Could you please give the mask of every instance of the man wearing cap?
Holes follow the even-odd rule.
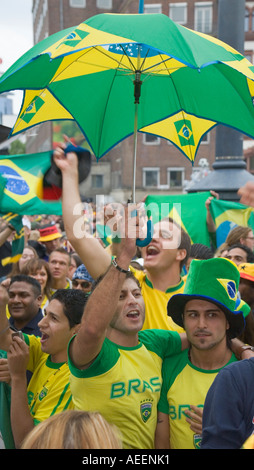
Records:
[[[76,289],[80,289],[82,290],[86,293],[90,293],[94,280],[90,275],[87,270],[83,263],[76,270],[73,275],[72,280],[72,288]]]
[[[62,236],[59,232],[55,224],[50,224],[52,225],[47,225],[42,227],[39,229],[40,235],[40,237],[38,241],[43,244],[46,248],[46,252],[45,257],[46,261],[48,261],[50,253],[56,249],[60,247],[60,240]]]
[[[161,395],[158,407],[159,412],[156,439],[156,448],[192,449],[200,447],[202,428],[202,411],[206,395],[213,381],[219,370],[237,359],[230,348],[230,340],[239,335],[244,328],[244,316],[240,310],[236,311],[237,294],[240,276],[236,264],[224,258],[214,258],[207,260],[193,260],[191,264],[183,294],[175,295],[169,300],[167,310],[177,324],[184,328],[191,347],[174,357],[165,360],[162,369],[163,383]]]

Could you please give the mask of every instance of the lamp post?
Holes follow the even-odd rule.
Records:
[[[216,130],[216,156],[212,171],[203,179],[198,183],[187,190],[189,193],[193,192],[213,190],[219,193],[221,199],[225,199],[235,201],[239,200],[237,193],[238,189],[250,180],[254,180],[254,176],[249,173],[246,169],[246,164],[243,158],[243,137],[241,133],[228,127],[219,125]],[[245,0],[219,0],[218,7],[218,38],[233,47],[241,53],[244,51],[244,28]]]
[[[144,13],[144,0],[139,0],[139,13]]]

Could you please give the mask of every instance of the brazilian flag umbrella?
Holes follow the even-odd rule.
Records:
[[[238,52],[226,44],[212,37],[193,31],[175,23],[163,14],[102,14],[93,17],[75,27],[54,34],[36,45],[14,63],[0,79],[0,93],[17,89],[24,90],[23,101],[19,115],[12,131],[12,136],[44,121],[64,119],[75,120],[84,134],[97,160],[122,140],[134,134],[132,201],[135,201],[136,132],[151,133],[168,139],[180,149],[193,164],[202,136],[217,124],[229,125],[254,139],[254,72],[252,64]]]

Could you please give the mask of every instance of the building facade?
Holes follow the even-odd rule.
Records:
[[[187,159],[174,145],[163,139],[146,134],[138,134],[136,177],[136,200],[140,199],[146,194],[161,194],[165,192],[175,194],[183,191],[187,181],[191,180],[195,174],[205,173],[211,168],[215,158],[215,148],[216,130],[212,129],[209,133],[205,135],[199,147],[194,166]],[[139,9],[139,0],[33,0],[33,9],[34,41],[36,43],[46,37],[60,30],[77,25],[91,16],[101,13],[126,13],[137,14]],[[128,199],[131,194],[133,172],[132,168],[133,150],[133,138],[129,137],[114,148],[97,163],[94,157],[91,173],[86,181],[80,185],[81,192],[84,198],[93,198],[97,195],[103,194],[120,202]],[[173,0],[144,0],[144,13],[162,13],[186,27],[217,37],[218,13],[218,0]],[[53,148],[60,136],[62,129],[60,123],[45,123],[27,132],[27,153],[46,150]],[[254,2],[246,1],[245,31],[246,45],[245,43],[246,54],[250,60],[254,62]],[[254,170],[254,149],[252,139],[246,139],[244,145],[249,170]],[[74,136],[78,143],[82,143],[83,137],[77,129]]]

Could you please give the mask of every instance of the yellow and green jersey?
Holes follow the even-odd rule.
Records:
[[[110,422],[115,424],[121,430],[124,448],[143,449],[154,449],[154,437],[157,421],[157,406],[160,395],[162,380],[161,375],[162,361],[167,355],[180,353],[181,347],[181,341],[178,333],[161,330],[147,330],[139,333],[139,344],[135,347],[122,347],[112,342],[106,338],[99,354],[89,368],[84,370],[76,369],[69,357],[71,391],[75,408],[90,411],[98,411]]]
[[[142,295],[144,299],[146,311],[145,316],[145,321],[143,326],[143,330],[150,329],[163,329],[167,330],[176,331],[181,333],[185,330],[173,322],[172,318],[167,315],[167,304],[169,300],[172,296],[176,294],[183,293],[185,282],[182,278],[178,284],[174,286],[172,286],[164,292],[154,288],[151,282],[147,277],[145,271],[135,270],[134,268],[130,267],[141,286]]]
[[[194,366],[190,361],[188,357],[188,350],[184,350],[180,354],[165,360],[163,364],[162,371],[163,382],[160,400],[158,406],[158,410],[169,415],[170,433],[170,448],[175,449],[189,449],[200,448],[201,436],[193,432],[186,420],[185,410],[190,409],[190,405],[194,405],[198,407],[203,408],[206,395],[209,389],[220,369],[214,370],[210,370],[200,369]],[[237,360],[233,353],[228,364]]]
[[[66,409],[73,408],[69,379],[70,373],[67,363],[56,363],[52,362],[49,355],[42,352],[39,338],[32,335],[24,335],[25,340],[29,347],[29,361],[27,369],[33,373],[27,389],[29,409],[34,421],[35,425],[49,417]]]

